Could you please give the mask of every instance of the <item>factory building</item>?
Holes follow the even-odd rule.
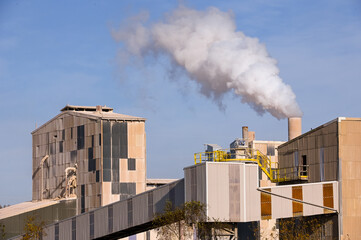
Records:
[[[195,153],[193,160],[189,157],[189,166],[184,167],[184,179],[146,179],[146,160],[145,119],[114,113],[112,108],[103,106],[89,107],[68,105],[62,109],[60,114],[32,132],[33,138],[33,201],[0,209],[0,223],[5,226],[7,237],[21,238],[21,228],[27,215],[36,215],[46,220],[45,235],[42,239],[120,239],[125,238],[143,240],[157,239],[152,222],[155,215],[163,212],[167,201],[178,207],[189,201],[199,201],[207,206],[206,213],[210,223],[215,219],[228,223],[227,235],[219,239],[287,239],[287,225],[290,221],[299,226],[315,223],[316,228],[306,229],[312,239],[361,239],[361,233],[358,223],[361,218],[361,192],[358,187],[361,182],[361,119],[349,118],[338,118],[303,134],[300,118],[289,118],[289,140],[285,142],[256,140],[255,133],[248,131],[248,127],[242,127],[242,137],[231,142],[229,148],[225,149],[215,144],[207,144],[204,152]]]

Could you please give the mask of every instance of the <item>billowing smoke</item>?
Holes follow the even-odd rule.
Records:
[[[173,64],[186,70],[190,78],[198,82],[201,87],[201,93],[221,104],[223,94],[231,91],[241,98],[242,102],[247,103],[259,113],[262,114],[267,111],[278,119],[295,116],[301,116],[302,112],[297,104],[295,95],[290,86],[282,82],[277,65],[277,61],[269,56],[265,46],[259,42],[257,38],[252,38],[237,30],[232,14],[228,12],[223,12],[213,6],[204,11],[198,11],[181,6],[167,15],[163,21],[146,25],[146,19],[143,14],[129,21],[118,30],[113,31],[113,38],[123,43],[129,53],[141,57],[145,57],[149,54],[166,54],[170,56]]]

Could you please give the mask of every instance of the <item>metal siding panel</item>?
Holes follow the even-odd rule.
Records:
[[[247,184],[246,191],[247,194],[246,199],[247,203],[249,203],[250,209],[247,208],[248,213],[247,216],[248,221],[258,221],[261,217],[260,200],[261,202],[259,191],[257,191],[258,185],[258,165],[252,164],[247,164],[245,165],[246,169],[246,181],[250,184]]]
[[[228,221],[229,219],[229,205],[223,203],[228,203],[229,201],[229,182],[228,178],[229,178],[228,164],[209,164],[209,167],[212,166],[215,168],[215,175],[209,177],[212,177],[216,179],[215,186],[216,195],[214,199],[209,199],[209,206],[216,208],[216,212],[215,216],[211,216],[217,219]]]
[[[240,165],[236,164],[230,164],[229,167],[229,201],[230,221],[237,222],[241,221],[240,220]]]
[[[118,231],[127,228],[128,224],[128,216],[127,214],[128,210],[127,205],[127,201],[120,201],[122,202],[118,202],[113,205],[113,230],[116,231]]]
[[[59,223],[59,240],[67,240],[71,239],[72,235],[72,219],[69,219],[65,221]]]
[[[85,239],[83,240],[90,239],[89,217],[89,214],[83,214],[85,215],[80,215],[76,217],[76,239],[79,240],[83,239]]]
[[[134,197],[133,200],[133,205],[137,207],[134,207],[133,210],[133,221],[134,225],[143,224],[141,223],[147,222],[148,218],[148,195],[146,194],[142,194],[142,195]]]
[[[55,225],[53,225],[55,224],[51,225],[47,227],[44,228],[44,233],[45,233],[42,238],[44,240],[53,240],[55,235]]]
[[[108,233],[108,221],[106,221],[106,220],[108,216],[108,208],[100,208],[102,209],[95,210],[94,213],[94,237],[100,237]]]

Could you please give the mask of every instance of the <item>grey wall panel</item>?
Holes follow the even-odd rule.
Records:
[[[43,236],[43,240],[53,240],[55,235],[55,225],[51,225],[51,226],[44,228],[44,232],[45,234]]]
[[[258,184],[258,165],[254,164],[246,164],[246,180],[248,184],[246,186],[246,203],[247,215],[246,213],[247,218],[246,221],[257,221],[259,220],[261,216],[260,201],[260,194],[258,190],[257,192]]]
[[[271,196],[272,206],[272,218],[286,218],[291,217],[293,216],[292,209],[292,201],[291,201],[287,199],[275,196]],[[277,188],[272,188],[271,191],[272,193],[290,198],[292,198],[292,187],[279,187]]]
[[[108,220],[107,222],[108,216],[108,208],[104,207],[94,211],[94,235],[95,237],[99,237],[103,236],[108,233]]]
[[[205,165],[200,165],[196,167],[196,173],[195,171],[196,177],[196,196],[196,200],[201,202],[202,203],[206,203],[206,165],[204,164]]]
[[[128,217],[127,213],[128,213],[127,205],[127,201],[121,201],[113,204],[113,230],[116,231],[127,228],[128,224]]]
[[[133,212],[133,224],[136,225],[144,223],[148,218],[148,195],[146,194],[142,194],[133,198],[133,207],[134,205]]]
[[[72,218],[70,219],[68,219],[59,223],[59,240],[67,240],[71,239],[72,233]]]
[[[191,193],[191,180],[192,182],[191,176],[192,178],[191,169],[196,167],[194,166],[190,167],[188,167],[184,169],[184,174],[185,194],[185,200],[186,202],[191,201],[192,198]]]
[[[89,224],[89,214],[83,214],[85,215],[81,215],[76,218],[76,239],[79,240],[83,240],[90,239],[90,234],[89,236],[90,231]]]
[[[163,213],[163,209],[167,200],[169,199],[168,192],[169,194],[169,187],[167,184],[166,186],[159,188],[156,189],[153,193],[153,200],[154,206],[153,210],[154,214],[156,214]]]
[[[303,200],[306,202],[312,203],[318,205],[323,206],[323,185],[321,184],[310,184],[308,185],[303,185]],[[321,208],[312,206],[308,204],[303,204],[303,209],[305,217],[306,216],[319,214],[323,214],[325,211]]]
[[[241,206],[240,201],[240,165],[238,164],[229,164],[229,201],[230,221],[236,222],[240,222],[240,210]]]
[[[211,218],[228,221],[229,217],[229,205],[227,204],[229,201],[229,171],[227,163],[207,163],[207,167],[208,193],[208,204],[207,202],[208,210],[208,216]]]

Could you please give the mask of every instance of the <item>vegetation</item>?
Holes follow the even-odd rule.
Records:
[[[157,239],[164,240],[180,240],[193,239],[194,234],[200,239],[210,239],[223,233],[223,229],[229,227],[228,224],[222,223],[219,221],[212,219],[212,221],[206,217],[206,208],[204,204],[196,201],[187,202],[180,207],[173,207],[171,202],[167,200],[165,207],[164,213],[156,215],[153,222],[156,228],[157,234]]]
[[[25,232],[22,239],[25,240],[36,240],[41,239],[44,235],[44,225],[45,225],[44,221],[36,221],[36,220],[35,216],[28,216],[24,227],[24,232]]]

